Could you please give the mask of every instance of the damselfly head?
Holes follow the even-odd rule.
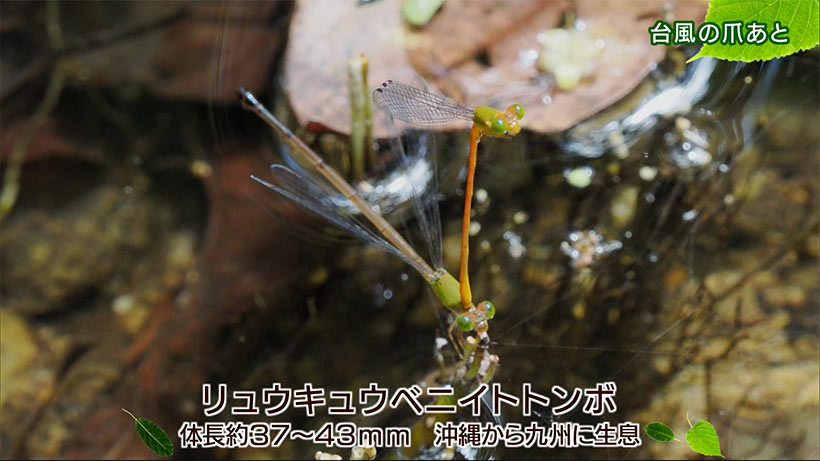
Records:
[[[513,104],[507,108],[507,109],[501,116],[508,127],[507,130],[508,131],[507,135],[512,136],[517,134],[521,131],[521,126],[519,122],[524,116],[524,108],[519,104]]]
[[[487,330],[487,322],[495,316],[496,309],[493,303],[489,301],[481,301],[478,305],[474,306],[456,317],[456,323],[461,330],[466,332],[473,331],[481,332]]]
[[[519,105],[516,104],[508,108],[506,112],[498,112],[491,120],[486,122],[490,130],[489,135],[497,137],[504,137],[509,138],[519,133],[521,129],[521,125],[519,123],[519,113],[523,115],[523,108]]]

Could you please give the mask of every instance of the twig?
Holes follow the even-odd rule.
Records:
[[[50,38],[49,43],[58,43],[58,46],[54,46],[19,73],[6,85],[0,88],[0,101],[4,101],[26,83],[35,78],[49,69],[57,66],[57,61],[67,55],[78,53],[102,46],[107,46],[145,33],[170,24],[188,16],[188,11],[183,7],[173,13],[156,20],[136,25],[130,28],[113,28],[102,31],[86,39],[79,39],[64,45],[61,37]],[[47,27],[51,33],[51,27]]]
[[[29,146],[35,133],[45,121],[48,115],[55,107],[64,86],[65,75],[58,63],[52,71],[46,93],[36,111],[23,128],[14,143],[3,179],[3,188],[0,194],[0,222],[6,217],[16,203],[20,186],[19,182],[22,166]],[[47,6],[47,30],[50,43],[58,45],[62,42],[59,23],[59,8],[57,2],[49,2]]]

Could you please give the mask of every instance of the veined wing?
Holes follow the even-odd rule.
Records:
[[[383,112],[389,116],[420,127],[435,127],[447,125],[459,119],[472,121],[474,108],[460,103],[454,100],[393,80],[387,80],[372,92],[372,98],[375,105]]]
[[[389,143],[391,151],[399,156],[403,168],[407,176],[418,177],[410,172],[423,169],[430,177],[426,180],[410,180],[409,185],[413,197],[410,201],[421,233],[421,238],[427,247],[430,260],[434,268],[443,267],[441,225],[438,202],[441,198],[438,183],[438,167],[436,161],[435,147],[430,133],[407,133],[401,139],[395,138],[390,138]]]
[[[327,192],[284,165],[272,164],[270,170],[275,182],[269,182],[251,174],[252,179],[281,195],[322,217],[366,242],[374,245],[385,251],[395,255],[414,267],[416,263],[366,225],[357,220],[354,216],[342,212],[343,208],[354,208],[352,203],[347,207],[339,207],[338,198],[331,198]]]

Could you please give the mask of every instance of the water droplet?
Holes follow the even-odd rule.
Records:
[[[383,292],[383,297],[388,300],[392,298],[393,296],[393,291],[389,289],[385,289]]]
[[[694,209],[687,211],[682,214],[682,219],[686,221],[691,221],[697,217],[698,213],[698,211]]]

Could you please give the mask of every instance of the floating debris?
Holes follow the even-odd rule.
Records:
[[[657,167],[643,166],[639,169],[639,177],[643,180],[648,181],[652,181],[657,175],[658,171]]]
[[[587,230],[585,231],[575,231],[569,234],[568,241],[561,242],[561,249],[572,261],[573,267],[577,269],[585,268],[590,266],[597,260],[607,254],[622,248],[622,243],[617,240],[608,241],[600,234],[593,230]]]
[[[487,201],[489,197],[488,193],[485,189],[481,188],[477,189],[475,193],[474,198],[477,204],[479,204],[483,203]]]
[[[569,91],[576,87],[582,79],[592,75],[597,67],[597,59],[604,45],[604,40],[596,41],[581,29],[575,30],[570,30],[562,28],[556,28],[540,33],[537,38],[542,47],[537,66],[542,71],[552,73],[555,78],[558,89],[564,91]]]
[[[698,210],[693,209],[687,211],[682,214],[682,219],[685,221],[691,221],[695,219],[699,214]]]
[[[639,189],[634,186],[623,186],[617,191],[610,205],[610,214],[615,225],[620,228],[625,227],[633,218],[635,214]]]
[[[710,143],[708,133],[702,128],[693,127],[692,122],[689,118],[680,116],[675,119],[675,130],[665,134],[664,139],[669,148],[669,158],[681,169],[699,168],[707,165],[711,162],[713,157],[709,150],[713,148]],[[722,131],[718,129],[718,134]]]
[[[592,177],[594,177],[595,172],[593,168],[586,166],[578,168],[564,171],[564,176],[569,184],[577,188],[583,189],[590,185]]]
[[[511,257],[518,259],[522,257],[526,254],[527,250],[526,246],[522,245],[522,239],[519,235],[512,231],[504,231],[503,237],[509,244],[508,252]]]
[[[513,215],[513,222],[520,225],[526,223],[529,219],[530,218],[529,213],[523,210],[520,210]]]

